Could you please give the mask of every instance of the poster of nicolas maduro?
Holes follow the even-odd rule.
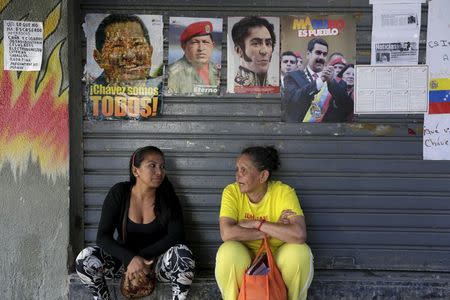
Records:
[[[281,17],[281,29],[280,80],[282,88],[281,104],[282,114],[282,120],[286,122],[351,122],[354,118],[353,108],[354,104],[353,88],[354,84],[354,66],[356,59],[356,26],[354,17],[350,15],[300,15]]]
[[[87,43],[87,50],[85,75],[86,81],[86,113],[88,118],[98,120],[112,120],[119,119],[146,120],[159,114],[161,110],[162,102],[163,37],[163,25],[162,16],[152,15],[104,14],[87,14],[83,25]]]

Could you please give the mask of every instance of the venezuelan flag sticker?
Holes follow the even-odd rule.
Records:
[[[429,93],[429,114],[439,114],[450,113],[450,78],[438,78],[430,80]]]

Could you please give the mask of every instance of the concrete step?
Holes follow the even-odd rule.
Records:
[[[312,285],[309,291],[308,300],[424,300],[450,300],[450,273],[412,272],[370,271],[358,271],[322,270],[316,272]],[[214,279],[213,272],[201,272],[197,275],[191,288],[189,299],[198,300],[221,299],[219,290]],[[69,300],[88,300],[92,299],[88,290],[82,284],[76,274],[72,274],[68,276],[70,281]],[[146,300],[170,300],[171,291],[169,284],[158,283],[157,287],[151,296],[144,298]],[[119,290],[119,280],[114,280],[108,282],[112,299],[117,300],[124,300]]]
[[[196,300],[214,299],[218,300],[222,297],[212,274],[203,274],[196,277],[189,293],[189,299]],[[76,274],[72,274],[68,276],[70,281],[69,286],[69,300],[93,300],[89,290],[85,287],[84,287]],[[157,283],[155,290],[149,297],[141,298],[144,300],[170,300],[171,291],[170,284],[164,283]],[[121,295],[119,287],[120,280],[109,280],[108,284],[111,296],[113,300],[127,300]]]

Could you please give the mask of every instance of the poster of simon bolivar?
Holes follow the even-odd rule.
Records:
[[[163,25],[162,16],[158,15],[93,14],[87,14],[83,25],[87,43],[87,50],[85,76],[86,80],[86,114],[89,119],[102,120],[128,119],[133,120],[146,120],[159,114],[162,106],[163,37]]]

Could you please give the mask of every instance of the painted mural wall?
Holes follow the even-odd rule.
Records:
[[[0,26],[0,204],[0,299],[67,299],[67,251],[69,240],[69,127],[68,117],[67,18],[67,1],[0,0],[0,20],[17,20],[43,22],[44,28],[44,49],[42,68],[37,72],[4,71],[3,58],[4,51],[3,30],[3,21]]]

